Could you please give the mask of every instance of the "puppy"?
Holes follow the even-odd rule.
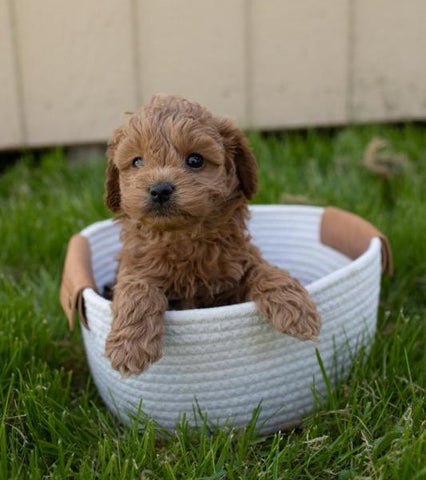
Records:
[[[301,284],[286,272],[267,263],[253,244],[247,231],[248,202],[257,191],[257,165],[241,131],[227,119],[215,117],[199,104],[174,96],[154,96],[149,104],[129,117],[126,123],[114,131],[107,148],[106,203],[113,212],[119,212],[118,219],[122,226],[122,246],[112,304],[113,322],[106,343],[106,355],[110,358],[112,366],[124,375],[140,373],[162,356],[163,315],[166,309],[186,309],[219,306],[253,300],[261,313],[281,332],[303,339],[315,339],[320,329],[320,319],[314,304]]]

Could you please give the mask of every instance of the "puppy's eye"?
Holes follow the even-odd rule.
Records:
[[[132,164],[135,167],[139,167],[143,165],[143,158],[141,157],[137,157],[133,159]]]
[[[204,160],[203,156],[197,153],[190,153],[186,159],[186,165],[192,169],[198,169],[204,166]]]

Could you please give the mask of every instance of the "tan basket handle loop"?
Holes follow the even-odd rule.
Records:
[[[88,325],[85,310],[84,301],[82,293],[85,288],[92,288],[97,291],[93,275],[91,261],[91,251],[89,242],[87,238],[80,234],[76,234],[70,239],[67,250],[63,272],[60,294],[60,301],[63,308],[68,319],[70,330],[73,330],[75,314],[78,312],[82,324],[88,329]]]
[[[327,207],[324,211],[322,218],[320,233],[321,242],[339,251],[352,259],[356,259],[367,250],[371,241],[375,237],[380,238],[382,245],[382,273],[386,273],[390,275],[393,273],[393,260],[391,248],[388,239],[374,226],[362,218],[352,213],[333,207]]]

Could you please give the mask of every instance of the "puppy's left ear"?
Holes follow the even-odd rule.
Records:
[[[123,127],[118,127],[113,133],[108,142],[106,154],[108,159],[107,170],[106,168],[105,191],[104,199],[108,208],[114,212],[120,211],[121,196],[119,182],[119,172],[114,162],[115,153],[118,145],[124,136],[124,131]]]
[[[246,139],[242,131],[237,127],[228,119],[218,119],[218,125],[219,131],[223,138],[224,144],[226,151],[227,161],[232,161],[234,165],[236,173],[241,185],[241,189],[248,200],[252,199],[256,193],[258,188],[257,163],[253,153],[248,146]]]

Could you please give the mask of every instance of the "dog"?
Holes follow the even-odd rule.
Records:
[[[321,322],[314,303],[302,285],[288,273],[266,262],[251,241],[247,228],[248,202],[257,192],[257,163],[241,130],[228,119],[216,117],[198,103],[177,96],[157,95],[139,111],[130,115],[124,124],[115,130],[108,143],[105,194],[106,205],[115,213],[122,227],[121,236],[123,246],[118,258],[119,264],[112,302],[113,322],[107,339],[105,352],[113,367],[124,375],[139,374],[160,358],[162,354],[163,316],[166,309],[187,309],[220,306],[254,300],[258,310],[280,331],[303,340],[316,340]]]

